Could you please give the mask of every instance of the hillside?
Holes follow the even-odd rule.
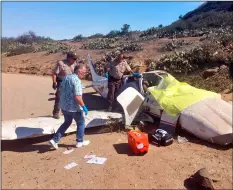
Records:
[[[194,86],[220,92],[226,89],[232,89],[231,84],[232,82],[228,73],[233,73],[229,69],[233,62],[233,9],[232,11],[233,2],[206,2],[194,10],[186,14],[169,26],[165,26],[153,27],[145,31],[130,31],[130,25],[124,24],[120,30],[114,30],[105,35],[97,33],[94,35],[87,37],[80,35],[75,36],[72,40],[68,40],[56,41],[49,38],[41,37],[30,31],[16,38],[2,38],[2,45],[3,57],[2,72],[31,74],[42,75],[50,75],[50,71],[56,61],[65,57],[66,52],[72,50],[77,52],[80,57],[80,61],[84,61],[88,53],[92,56],[97,66],[97,71],[100,75],[104,75],[104,66],[108,55],[114,56],[115,50],[121,50],[133,69],[143,72],[158,69],[165,70],[172,74],[180,80],[188,82]],[[92,79],[88,74],[87,79]],[[212,72],[207,70],[212,68]]]
[[[171,24],[169,27],[179,27],[182,29],[195,29],[223,27],[233,27],[233,2],[226,2],[222,1],[224,2],[206,2],[196,9],[190,12],[189,12],[183,16],[177,21]]]
[[[206,2],[204,3],[196,9],[187,13],[187,14],[183,16],[183,19],[186,20],[196,16],[199,16],[205,13],[210,12],[232,12],[233,10],[233,2],[223,1],[217,2],[218,1],[214,2]]]
[[[156,35],[160,37],[165,37],[174,36],[178,37],[197,36],[201,36],[208,33],[226,29],[227,28],[233,28],[233,2],[224,2],[218,1],[220,2],[206,2],[197,8],[191,11],[184,15],[185,16],[180,15],[179,19],[175,21],[171,24],[167,26],[163,27],[153,27],[143,32],[142,36],[152,35]]]

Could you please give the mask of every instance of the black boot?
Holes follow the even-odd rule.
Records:
[[[112,112],[112,106],[110,106],[107,108],[107,112]]]
[[[60,118],[59,113],[54,113],[53,116],[53,118],[58,119]]]

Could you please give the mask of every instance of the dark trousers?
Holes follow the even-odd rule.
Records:
[[[116,95],[117,91],[121,88],[121,79],[116,79],[110,75],[109,74],[108,81],[108,94],[107,99],[109,103],[109,104],[112,108],[113,106],[116,102]]]
[[[59,114],[60,109],[59,108],[60,94],[60,90],[61,82],[63,81],[57,80],[57,87],[55,95],[55,102],[54,107],[53,114]]]

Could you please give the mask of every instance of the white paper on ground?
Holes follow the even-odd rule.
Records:
[[[78,165],[77,163],[73,162],[69,164],[64,167],[66,169],[70,169]]]
[[[95,155],[85,155],[84,159],[91,159],[97,156]]]
[[[87,161],[87,163],[92,164],[104,164],[104,163],[107,159],[108,158],[99,157],[95,157]]]
[[[75,150],[73,149],[69,149],[71,150],[67,150],[62,153],[64,154],[69,154]]]
[[[189,142],[187,141],[189,140],[184,137],[179,136],[177,137],[178,143],[184,143]]]

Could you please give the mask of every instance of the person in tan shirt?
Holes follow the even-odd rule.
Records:
[[[55,98],[55,102],[53,112],[53,116],[55,119],[59,119],[59,114],[60,108],[59,110],[60,92],[60,86],[62,81],[65,76],[73,73],[74,71],[74,69],[77,64],[76,59],[77,61],[77,57],[76,53],[72,52],[68,52],[67,54],[67,58],[63,60],[58,61],[55,66],[52,70],[52,78],[53,84],[52,86],[55,91],[56,89]]]
[[[111,112],[116,99],[116,95],[117,91],[121,88],[121,80],[126,70],[127,71],[134,75],[132,76],[138,77],[139,73],[134,73],[130,67],[125,59],[124,58],[124,54],[119,51],[117,51],[117,58],[114,59],[110,58],[110,60],[107,64],[106,67],[108,74],[108,92],[107,99],[109,103],[109,106],[107,110]]]

